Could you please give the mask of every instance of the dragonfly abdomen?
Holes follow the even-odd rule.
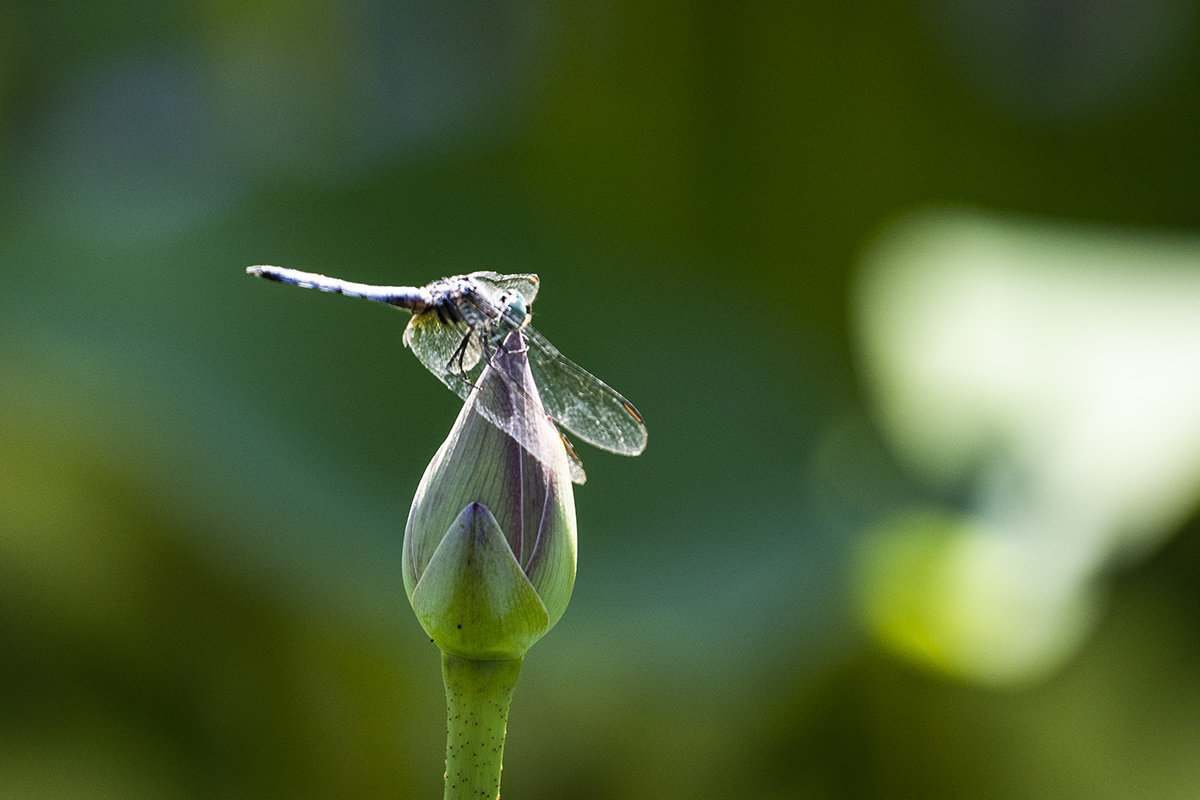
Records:
[[[444,300],[435,296],[427,287],[377,286],[347,281],[313,273],[267,265],[259,265],[246,268],[248,273],[274,282],[293,285],[341,295],[366,299],[405,308],[416,314]]]

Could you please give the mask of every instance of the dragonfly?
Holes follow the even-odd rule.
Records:
[[[645,449],[648,434],[642,417],[629,400],[564,356],[528,323],[540,283],[537,274],[505,274],[483,271],[441,279],[422,287],[369,285],[276,266],[260,265],[246,268],[248,273],[271,281],[380,302],[408,310],[411,314],[402,339],[426,368],[465,401],[490,364],[520,394],[526,393],[498,363],[512,334],[518,331],[544,412],[562,428],[591,445],[617,454],[636,456]],[[526,425],[512,421],[512,403],[484,404],[480,409],[486,419],[519,440],[523,447],[542,461],[552,463],[539,436]],[[582,484],[587,478],[569,440],[560,433],[569,460],[573,482]]]

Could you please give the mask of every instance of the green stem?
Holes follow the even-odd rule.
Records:
[[[478,661],[461,658],[442,651],[442,663],[448,710],[448,730],[444,800],[458,800],[486,798],[498,799],[507,719],[512,696],[521,665],[521,659],[497,661]]]

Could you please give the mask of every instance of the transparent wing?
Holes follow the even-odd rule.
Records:
[[[583,485],[586,481],[586,474],[583,468],[581,461],[575,452],[572,445],[565,435],[559,432],[559,434],[568,457],[569,466],[572,483]]]
[[[642,418],[634,406],[613,389],[565,357],[539,333],[527,326],[522,330],[528,349],[528,362],[545,408],[553,419],[580,439],[602,449],[624,455],[638,455],[644,450],[647,440],[647,432]]]
[[[514,290],[520,293],[524,299],[527,306],[532,306],[537,294],[539,286],[539,280],[537,274],[515,274],[509,275],[488,271],[471,273],[468,277],[475,280],[499,293],[508,290]]]
[[[510,377],[511,369],[504,363],[506,352],[499,349],[486,359],[482,358],[483,338],[465,322],[444,323],[434,310],[413,316],[405,331],[404,340],[430,372],[464,400],[469,400],[472,390],[478,386],[482,389],[475,399],[475,407],[484,418],[519,442],[525,450],[550,467],[555,463],[557,442],[548,445],[543,429],[549,416],[540,401],[521,383]],[[587,479],[581,463],[568,441],[559,433],[566,455],[572,481],[580,485]],[[494,362],[499,381],[485,381],[481,375],[489,362]],[[542,424],[535,424],[540,417]]]
[[[480,339],[472,327],[463,322],[443,322],[434,309],[413,316],[409,321],[404,332],[403,341],[414,353],[425,367],[449,388],[465,400],[476,383],[484,365]]]

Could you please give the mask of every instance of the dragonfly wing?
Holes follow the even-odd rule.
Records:
[[[465,400],[482,372],[482,348],[478,337],[470,326],[462,322],[443,322],[434,309],[412,316],[404,332],[403,341],[415,354],[424,366],[449,388]]]
[[[545,409],[556,422],[579,438],[599,448],[623,455],[638,455],[644,450],[647,440],[647,432],[642,418],[634,406],[617,392],[565,357],[539,333],[527,326],[522,331],[528,346],[528,361]]]
[[[513,274],[507,275],[489,271],[470,273],[469,277],[493,289],[498,293],[506,291],[518,291],[524,299],[527,306],[532,306],[537,294],[539,286],[539,280],[537,274]]]
[[[567,454],[572,483],[583,485],[586,481],[586,474],[583,468],[581,461],[575,452],[573,447],[565,435],[560,432],[558,432]]]
[[[519,443],[524,450],[554,472],[566,470],[572,482],[580,484],[587,480],[582,466],[572,447],[550,418],[540,400],[531,375],[524,367],[523,350],[500,349],[493,354],[488,372],[484,373],[468,401],[478,414]]]

